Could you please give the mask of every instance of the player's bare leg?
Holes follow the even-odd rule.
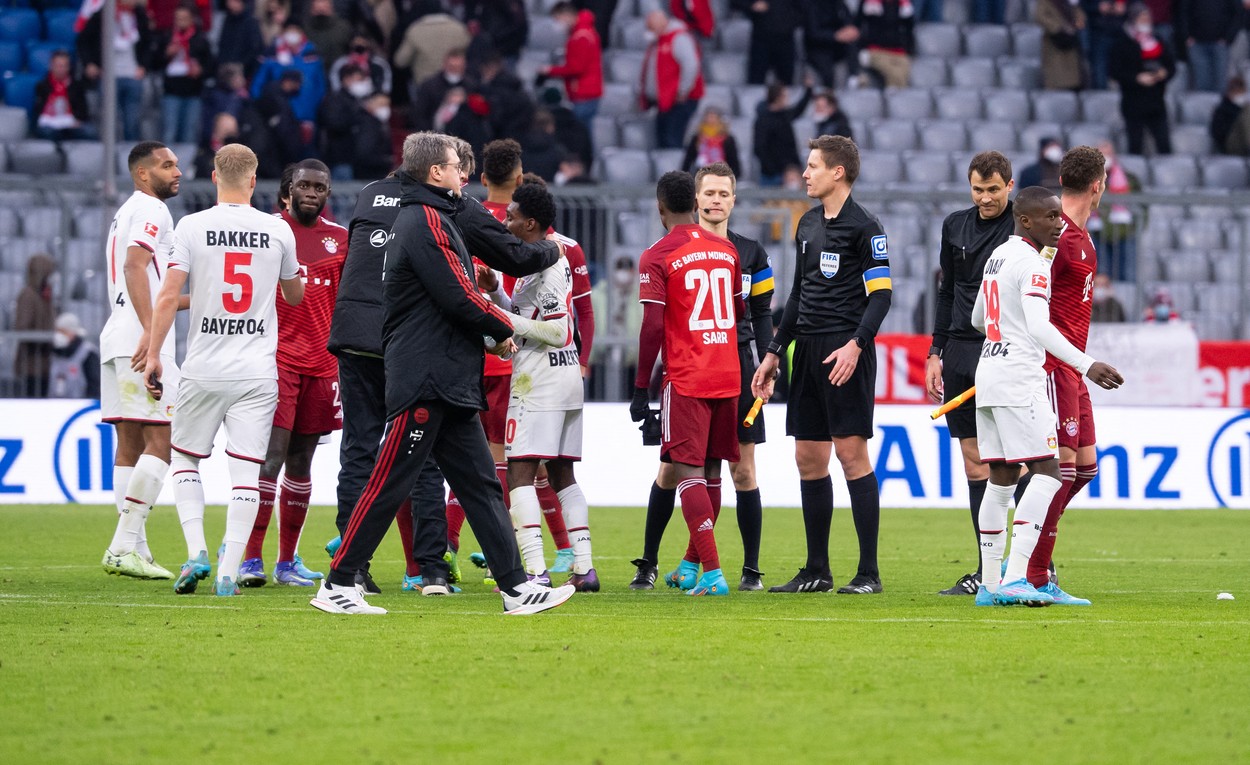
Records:
[[[526,573],[532,579],[549,586],[550,580],[545,561],[541,528],[541,510],[534,484],[540,461],[531,459],[513,459],[509,460],[506,478],[510,496],[510,510],[514,532]]]
[[[737,519],[744,550],[743,569],[738,590],[763,590],[762,573],[759,569],[759,553],[762,530],[762,507],[756,477],[756,469],[754,455],[755,443],[739,441],[739,461],[730,463],[730,470],[735,489]]]
[[[136,422],[115,422],[117,445],[113,477],[115,502],[119,515],[115,532],[104,557],[103,565],[106,572],[138,577],[162,579],[173,578],[173,574],[155,563],[147,543],[145,525],[146,519],[162,488],[169,468],[170,451],[169,438],[170,428],[166,425],[148,425]]]
[[[601,588],[593,563],[588,504],[583,493],[575,479],[574,464],[571,460],[558,459],[547,461],[546,466],[550,483],[556,494],[565,515],[573,553],[572,570],[568,583],[574,585],[579,592],[597,592]]]

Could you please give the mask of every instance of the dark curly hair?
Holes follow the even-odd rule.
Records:
[[[517,207],[517,211],[522,217],[535,219],[541,231],[547,231],[552,225],[556,216],[556,206],[552,196],[545,186],[534,183],[524,183],[513,192],[513,202]]]
[[[670,171],[662,175],[657,184],[657,199],[668,211],[676,214],[689,213],[693,212],[696,204],[695,183],[693,176],[684,171]]]
[[[482,173],[491,184],[504,184],[512,179],[521,165],[521,145],[514,139],[502,139],[493,141],[485,145],[482,150]]]
[[[1098,149],[1085,145],[1071,148],[1064,156],[1059,166],[1060,181],[1062,189],[1077,192],[1084,192],[1095,182],[1103,179],[1106,172],[1105,168],[1106,158]]]

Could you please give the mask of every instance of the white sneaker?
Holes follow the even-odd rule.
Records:
[[[555,588],[538,585],[526,580],[515,588],[517,593],[515,597],[501,590],[505,615],[530,615],[554,608],[564,603],[577,591],[573,585],[563,585]]]
[[[327,578],[321,582],[317,595],[309,602],[312,606],[327,613],[355,615],[381,615],[387,613],[386,609],[369,605],[354,586],[332,586]]]

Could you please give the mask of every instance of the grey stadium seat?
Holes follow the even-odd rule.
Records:
[[[1187,213],[1188,217],[1195,220],[1218,221],[1223,221],[1228,218],[1230,212],[1227,207],[1216,205],[1210,205],[1194,204],[1187,207]]]
[[[1066,139],[1065,148],[1084,145],[1097,147],[1100,142],[1113,140],[1113,127],[1104,124],[1086,123],[1067,124],[1065,133]]]
[[[749,49],[751,30],[752,25],[749,19],[741,18],[729,18],[717,23],[717,32],[719,39],[719,49],[724,51],[745,54]]]
[[[1177,246],[1184,250],[1199,251],[1206,251],[1223,249],[1225,244],[1224,228],[1219,221],[1184,219],[1174,221],[1174,230],[1176,238]],[[1171,267],[1165,264],[1171,279]]]
[[[1068,91],[1043,91],[1034,91],[1032,95],[1032,103],[1033,113],[1037,119],[1063,123],[1075,122],[1079,119],[1080,105],[1076,94]]]
[[[816,137],[816,123],[814,119],[802,117],[792,122],[792,129],[795,137],[796,143],[802,157],[806,158],[807,146],[809,140]]]
[[[884,116],[884,102],[881,92],[875,89],[860,89],[858,90],[847,90],[838,94],[840,110],[850,118],[865,120],[879,118]]]
[[[963,123],[946,120],[931,120],[920,122],[917,127],[921,146],[925,150],[946,152],[965,151],[967,147],[967,134]]]
[[[641,114],[636,116],[621,118],[618,122],[622,148],[645,151],[655,147],[655,131],[654,116],[647,114]]]
[[[904,171],[908,182],[932,187],[950,181],[951,171],[949,156],[943,152],[922,152],[909,152],[904,155]],[[923,227],[915,244],[923,243]],[[912,220],[923,221],[921,216],[912,216]]]
[[[1045,137],[1053,137],[1061,141],[1064,137],[1062,127],[1057,123],[1046,121],[1040,121],[1031,123],[1022,127],[1019,132],[1019,146],[1022,151],[1031,153],[1033,157],[1031,161],[1035,161],[1040,140]]]
[[[736,112],[738,116],[755,118],[757,106],[765,101],[767,94],[767,87],[763,85],[745,85],[732,89],[735,95],[736,105]]]
[[[112,219],[106,219],[105,210],[99,206],[76,207],[71,214],[71,221],[73,228],[72,235],[77,237],[91,239],[103,236],[106,231],[107,221]]]
[[[626,83],[633,87],[640,82],[644,56],[643,52],[626,50],[607,51],[604,66],[608,82]]]
[[[965,27],[963,38],[965,56],[976,58],[996,58],[1010,54],[1011,50],[1011,39],[1007,28],[1000,24],[976,24]]]
[[[1011,28],[1014,56],[1021,59],[1040,60],[1042,36],[1042,31],[1036,24],[1026,22],[1013,24]]]
[[[916,25],[915,31],[916,56],[931,56],[945,58],[953,58],[959,56],[962,51],[962,40],[959,26],[954,24],[936,23],[924,23]]]
[[[944,87],[949,84],[949,78],[948,65],[946,59],[935,57],[919,57],[913,60],[909,78],[910,85],[914,88],[928,88]]]
[[[613,22],[613,30],[616,46],[623,49],[641,51],[645,51],[649,44],[646,33],[645,17],[636,17],[624,19],[618,16]]]
[[[950,69],[950,81],[953,86],[974,88],[993,87],[998,83],[998,66],[994,60],[974,58],[963,58],[952,62]]]
[[[1249,178],[1247,171],[1246,160],[1240,157],[1219,156],[1206,158],[1201,164],[1203,186],[1211,188],[1228,189],[1245,189]]]
[[[1242,294],[1237,284],[1213,284],[1200,287],[1200,299],[1204,310],[1215,312],[1221,312],[1232,315],[1236,313]]]
[[[1025,91],[1038,89],[1041,85],[1040,65],[1036,61],[1003,58],[999,60],[998,67],[1000,85],[1005,88],[1011,88]]]
[[[638,99],[632,84],[608,82],[604,84],[604,93],[600,102],[599,115],[606,116],[621,116],[633,114],[638,110]]]
[[[652,169],[650,157],[645,150],[622,148],[607,148],[600,152],[600,159],[603,169],[601,176],[604,180],[610,183],[626,185],[648,185],[652,179]]]
[[[717,108],[726,119],[735,115],[736,105],[735,101],[734,90],[731,86],[723,85],[707,84],[705,88],[705,93],[699,104],[699,116],[708,108]],[[697,114],[692,123],[700,118]]]
[[[1180,95],[1178,103],[1179,109],[1179,122],[1186,124],[1206,126],[1209,122],[1212,114],[1221,99],[1221,94],[1206,92],[1189,92]]]
[[[97,141],[66,141],[62,145],[66,160],[66,173],[72,176],[80,178],[95,178],[101,175],[104,163],[104,145]],[[180,162],[188,164],[180,155]]]
[[[19,107],[0,106],[0,143],[4,143],[23,140],[27,137],[28,117],[26,110]]]
[[[1028,93],[1020,90],[988,89],[981,91],[984,117],[988,120],[1010,123],[1026,123],[1031,119],[1032,109]]]
[[[1175,252],[1163,262],[1167,280],[1175,282],[1199,282],[1204,283],[1210,281],[1211,275],[1211,268],[1204,251],[1185,251],[1183,252]]]
[[[910,247],[922,246],[924,239],[923,229],[918,219],[911,216],[900,216],[887,214],[878,216],[887,235],[889,248],[896,252],[900,252]]]
[[[1008,155],[1018,150],[1016,125],[1000,122],[983,121],[967,124],[969,155],[982,151],[995,150]]]
[[[0,207],[0,239],[6,239],[20,235],[20,222],[17,214],[14,209],[6,207]]]
[[[650,152],[651,163],[655,177],[658,177],[666,172],[683,169],[681,165],[684,155],[684,149],[655,149]]]
[[[49,236],[25,236],[6,240],[0,250],[0,259],[2,259],[2,270],[18,273],[24,272],[29,257],[38,253],[52,254],[49,240]]]
[[[62,209],[58,206],[45,206],[41,205],[23,209],[21,213],[23,232],[26,237],[37,237],[47,240],[64,236],[64,231]]]
[[[1163,191],[1178,191],[1198,185],[1199,175],[1193,157],[1173,155],[1154,157],[1151,161],[1152,176],[1151,185],[1156,188]]]
[[[1201,157],[1205,157],[1212,153],[1212,142],[1206,125],[1187,124],[1189,125],[1176,125],[1171,128],[1170,135],[1173,152],[1177,154],[1187,154]]]
[[[604,114],[597,114],[593,120],[591,129],[593,146],[599,149],[610,146],[617,146],[620,141],[615,118]]]
[[[12,172],[36,175],[47,175],[60,174],[63,170],[64,163],[62,155],[53,141],[32,139],[9,144],[9,167]]]
[[[1181,282],[1159,282],[1155,283],[1148,283],[1145,294],[1147,305],[1157,290],[1162,289],[1168,292],[1172,299],[1174,307],[1181,313],[1183,318],[1195,309],[1195,301],[1193,285]],[[1209,290],[1212,288],[1204,285],[1203,290]]]
[[[865,183],[869,185],[882,186],[886,184],[899,182],[903,180],[902,158],[900,153],[885,151],[866,150],[861,152],[861,171],[857,184]]]
[[[530,20],[528,38],[526,44],[531,49],[554,51],[563,49],[566,41],[566,33],[564,27],[547,15],[532,16]]]
[[[1110,91],[1083,91],[1080,96],[1082,108],[1082,120],[1089,123],[1121,124],[1123,120],[1120,110],[1120,96],[1118,92]]]
[[[957,120],[963,122],[982,119],[983,112],[980,93],[974,90],[951,88],[933,90],[934,112],[936,117],[949,120]]]
[[[1241,253],[1237,251],[1215,251],[1210,254],[1213,278],[1218,283],[1225,283],[1236,284],[1240,279],[1240,265]]]
[[[892,119],[907,119],[912,120],[929,118],[932,114],[932,100],[928,90],[916,88],[888,89],[885,93],[886,108],[888,117]]]
[[[746,84],[746,57],[739,53],[718,53],[709,55],[705,59],[706,64],[704,70],[706,78],[712,83],[739,86]]]
[[[875,150],[892,151],[902,151],[916,148],[916,137],[913,123],[905,120],[875,120],[870,123],[869,130],[872,146]]]
[[[1149,159],[1140,155],[1121,154],[1119,157],[1120,164],[1126,171],[1136,176],[1143,185],[1147,185],[1149,180]]]
[[[1192,316],[1191,320],[1200,339],[1207,340],[1225,340],[1234,339],[1236,320],[1235,315],[1223,311],[1211,313],[1207,312],[1201,312]]]

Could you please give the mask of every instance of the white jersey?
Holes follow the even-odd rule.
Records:
[[[189,273],[191,318],[187,352],[182,368],[183,377],[198,380],[249,380],[277,378],[276,356],[278,337],[276,302],[280,279],[292,279],[299,274],[294,235],[285,221],[244,204],[219,204],[213,208],[184,217],[175,230],[169,266]]]
[[[1014,235],[994,250],[987,261],[977,302],[984,314],[986,337],[976,372],[976,400],[978,406],[1027,406],[1039,396],[1045,396],[1046,375],[1044,371],[1045,349],[1028,331],[1023,303],[1027,299],[1050,299],[1050,261],[1022,238]]]
[[[133,356],[144,331],[127,290],[124,269],[128,249],[133,246],[141,247],[154,255],[146,271],[151,301],[155,302],[172,243],[173,225],[172,217],[164,201],[136,190],[116,213],[110,228],[106,252],[110,307],[111,312],[101,333],[100,344],[102,360]],[[175,339],[172,330],[166,338],[161,350],[161,356],[173,358],[175,354]]]
[[[513,357],[512,399],[532,411],[564,411],[582,409],[584,396],[579,356],[574,339],[573,313],[571,307],[572,271],[568,259],[562,258],[541,272],[518,279],[513,288],[512,312],[528,319],[547,321],[565,320],[566,328],[560,345],[550,345],[534,339],[517,336],[518,350]]]

